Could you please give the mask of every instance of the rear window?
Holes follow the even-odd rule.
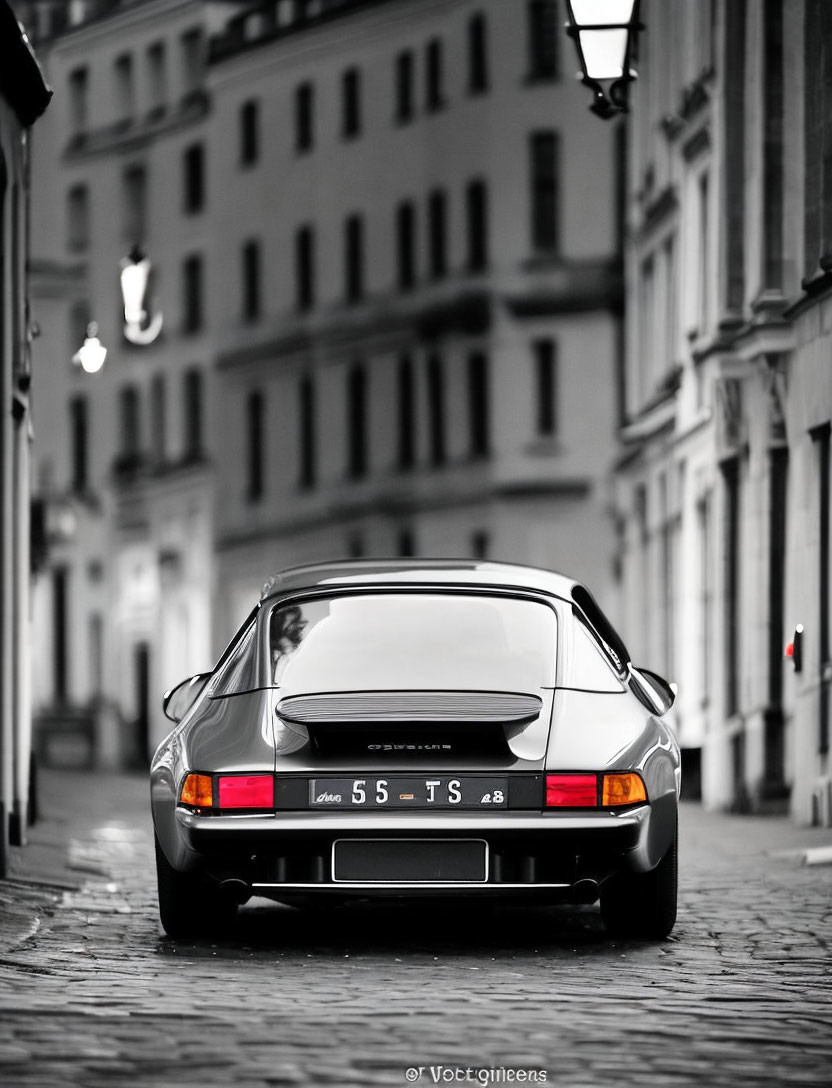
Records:
[[[382,593],[321,599],[274,606],[269,619],[269,650],[272,683],[287,694],[354,690],[492,690],[526,692],[554,686],[556,646],[556,615],[547,605],[527,600],[469,595]]]

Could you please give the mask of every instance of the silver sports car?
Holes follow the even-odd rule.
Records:
[[[165,696],[165,711],[177,725],[156,751],[150,772],[161,923],[170,936],[216,935],[228,929],[239,905],[255,895],[293,904],[379,896],[501,896],[530,901],[599,903],[604,924],[613,934],[663,938],[675,924],[677,890],[677,814],[680,780],[679,745],[663,716],[673,702],[673,690],[660,676],[632,665],[623,643],[585,586],[553,572],[492,562],[403,560],[341,563],[291,569],[273,577],[212,672],[189,678]]]

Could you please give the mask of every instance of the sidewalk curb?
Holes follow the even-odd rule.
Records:
[[[804,851],[804,864],[812,866],[821,865],[832,865],[832,845],[809,848]]]

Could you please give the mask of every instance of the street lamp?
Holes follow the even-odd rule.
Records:
[[[138,246],[134,246],[130,253],[120,263],[121,270],[120,277],[124,309],[124,336],[129,342],[139,345],[147,345],[155,341],[161,330],[164,315],[158,309],[148,321],[148,313],[145,307],[145,300],[151,267],[151,262]]]
[[[105,361],[108,349],[102,345],[98,337],[98,327],[95,321],[88,323],[87,330],[87,335],[81,348],[73,355],[72,360],[74,364],[81,366],[86,373],[97,373],[102,367]]]
[[[628,112],[628,85],[638,74],[629,67],[637,34],[642,27],[638,17],[640,0],[567,0],[568,23],[567,32],[575,42],[581,69],[579,79],[591,89],[594,98],[590,110],[606,121],[621,112]]]

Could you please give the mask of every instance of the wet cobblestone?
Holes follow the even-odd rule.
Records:
[[[444,912],[438,908],[371,907],[305,914],[257,901],[242,912],[237,932],[227,943],[170,941],[158,925],[145,783],[129,778],[101,783],[55,774],[46,777],[56,815],[36,828],[9,881],[0,882],[0,1083],[6,1088],[207,1085],[261,1086],[477,1083],[476,1069],[515,1070],[546,1070],[547,1083],[572,1088],[605,1085],[818,1085],[832,1084],[832,865],[804,865],[805,848],[828,845],[829,833],[795,829],[782,819],[724,817],[684,804],[681,820],[681,902],[678,926],[666,943],[608,940],[595,908]]]

